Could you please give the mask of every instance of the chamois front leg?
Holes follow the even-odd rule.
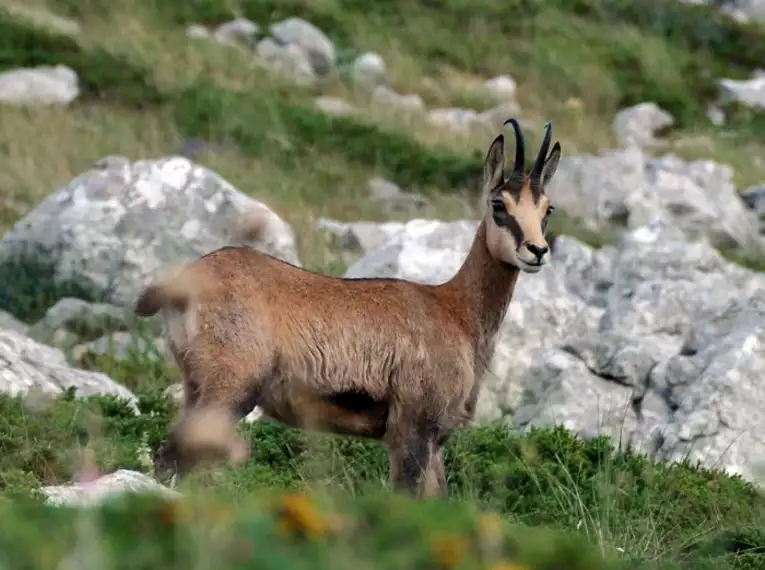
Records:
[[[393,491],[404,492],[416,498],[444,497],[446,493],[445,474],[443,461],[442,440],[437,425],[418,418],[417,425],[413,426],[408,422],[397,421],[389,429],[386,439],[390,464],[389,471],[389,481]]]
[[[446,498],[447,492],[443,448],[435,444],[431,451],[430,460],[425,475],[423,497],[428,498]]]

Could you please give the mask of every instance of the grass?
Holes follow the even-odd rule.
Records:
[[[521,436],[498,424],[462,429],[449,443],[446,454],[450,500],[420,505],[387,491],[387,462],[383,447],[375,442],[307,433],[264,422],[242,427],[253,446],[253,459],[241,470],[208,467],[198,470],[177,488],[186,498],[175,506],[140,498],[105,508],[97,517],[98,544],[114,567],[166,567],[186,564],[189,556],[202,556],[230,568],[245,568],[248,560],[261,566],[350,568],[352,562],[375,568],[490,568],[504,560],[534,568],[688,568],[750,569],[765,563],[764,498],[758,489],[738,478],[682,463],[672,465],[656,464],[628,450],[615,451],[607,437],[584,442],[562,428],[535,430]],[[77,400],[69,393],[34,409],[21,398],[0,397],[3,425],[0,431],[0,523],[4,557],[18,557],[25,568],[48,568],[44,560],[57,560],[73,547],[77,512],[42,507],[36,485],[65,483],[75,476],[83,449],[91,449],[103,471],[125,468],[146,471],[144,441],[153,450],[161,440],[176,409],[165,397],[147,392],[139,403],[144,414],[135,417],[125,403],[109,396]],[[439,536],[465,561],[437,565]],[[494,552],[481,551],[481,533],[496,532]],[[241,543],[245,560],[229,560],[232,541]],[[41,550],[42,536],[49,536]],[[123,550],[132,543],[134,552]]]
[[[481,164],[489,139],[480,135],[450,136],[418,119],[371,106],[366,94],[347,85],[341,66],[368,49],[383,54],[394,90],[421,95],[428,107],[463,105],[488,108],[479,86],[490,76],[507,73],[516,78],[524,121],[531,123],[528,145],[536,145],[542,123],[551,119],[567,153],[595,152],[614,145],[610,124],[618,108],[645,100],[655,100],[678,118],[669,149],[688,159],[711,158],[732,165],[739,188],[762,181],[765,126],[761,116],[733,107],[725,129],[712,128],[705,116],[706,105],[716,97],[717,76],[745,77],[765,59],[765,31],[756,24],[741,25],[711,10],[671,0],[648,0],[639,5],[625,0],[387,0],[373,3],[341,0],[29,0],[23,6],[78,19],[83,32],[72,37],[45,26],[45,18],[23,19],[16,0],[0,0],[0,70],[29,65],[69,64],[81,78],[82,97],[70,106],[28,109],[0,105],[0,228],[7,229],[50,193],[107,154],[143,159],[183,153],[191,140],[209,147],[194,158],[282,214],[296,229],[300,256],[307,267],[338,274],[344,270],[312,230],[317,217],[381,220],[386,214],[366,198],[366,180],[378,175],[431,198],[424,215],[448,219],[475,215]],[[97,567],[344,568],[361,564],[364,568],[695,569],[749,570],[765,566],[765,503],[758,489],[739,479],[688,464],[658,465],[626,450],[614,451],[607,440],[581,441],[560,428],[515,435],[499,425],[461,430],[447,452],[451,501],[422,505],[391,495],[386,488],[386,459],[381,445],[349,439],[314,436],[264,423],[245,427],[255,458],[242,470],[201,470],[181,486],[187,498],[176,506],[140,498],[104,508],[90,524],[76,511],[40,506],[39,485],[68,482],[78,473],[82,451],[91,448],[104,472],[122,468],[149,471],[144,444],[156,448],[176,411],[161,392],[178,378],[177,368],[137,353],[128,359],[89,355],[81,366],[104,371],[140,396],[141,417],[132,415],[122,403],[109,398],[74,399],[70,392],[41,409],[17,398],[0,397],[0,547],[0,565],[49,569],[92,531],[98,544],[83,547]],[[298,13],[328,32],[338,48],[341,72],[322,79],[315,88],[299,88],[254,66],[246,51],[184,36],[188,23],[216,24],[239,14],[266,25]],[[0,307],[31,323],[62,295],[90,296],[63,283],[52,289],[47,267],[4,271]],[[617,241],[619,232],[588,232],[575,220],[556,213],[549,233],[572,235],[597,247]],[[313,104],[317,94],[341,96],[362,110],[357,116],[326,117]],[[762,260],[733,250],[726,256],[761,270]],[[502,521],[486,530],[487,513],[496,513]],[[317,537],[294,536],[313,528]],[[306,493],[309,504],[289,493]],[[151,339],[155,331],[133,331]]]

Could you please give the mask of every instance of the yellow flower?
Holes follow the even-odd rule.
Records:
[[[493,542],[501,538],[501,526],[502,522],[500,516],[495,513],[488,513],[481,515],[478,525],[481,538]]]
[[[300,494],[286,494],[281,497],[279,508],[280,521],[278,526],[280,531],[296,534],[312,538],[316,538],[325,534],[328,528],[328,524],[326,520],[309,498]]]
[[[162,507],[161,512],[161,516],[164,523],[169,526],[177,524],[186,524],[192,521],[194,517],[194,507],[186,502],[180,501],[167,501]]]
[[[468,550],[468,545],[466,540],[460,537],[452,535],[436,535],[431,540],[431,546],[435,560],[444,568],[450,569],[458,566],[465,556]]]

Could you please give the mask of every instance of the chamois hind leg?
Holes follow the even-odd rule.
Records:
[[[241,361],[218,352],[216,361],[206,361],[198,358],[192,363],[187,356],[184,374],[186,382],[186,402],[179,421],[171,429],[166,439],[154,455],[155,471],[162,479],[174,475],[180,478],[187,474],[198,462],[210,459],[227,459],[235,465],[240,465],[246,461],[250,453],[249,443],[237,432],[237,424],[256,404],[261,385],[268,374],[259,375],[242,365]]]

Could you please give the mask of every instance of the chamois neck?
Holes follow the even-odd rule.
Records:
[[[487,246],[486,222],[481,220],[469,253],[461,267],[452,279],[444,284],[444,288],[460,298],[460,303],[471,311],[477,318],[478,343],[488,343],[492,341],[504,317],[513,294],[520,271],[517,267],[506,264],[494,258],[490,253]]]

